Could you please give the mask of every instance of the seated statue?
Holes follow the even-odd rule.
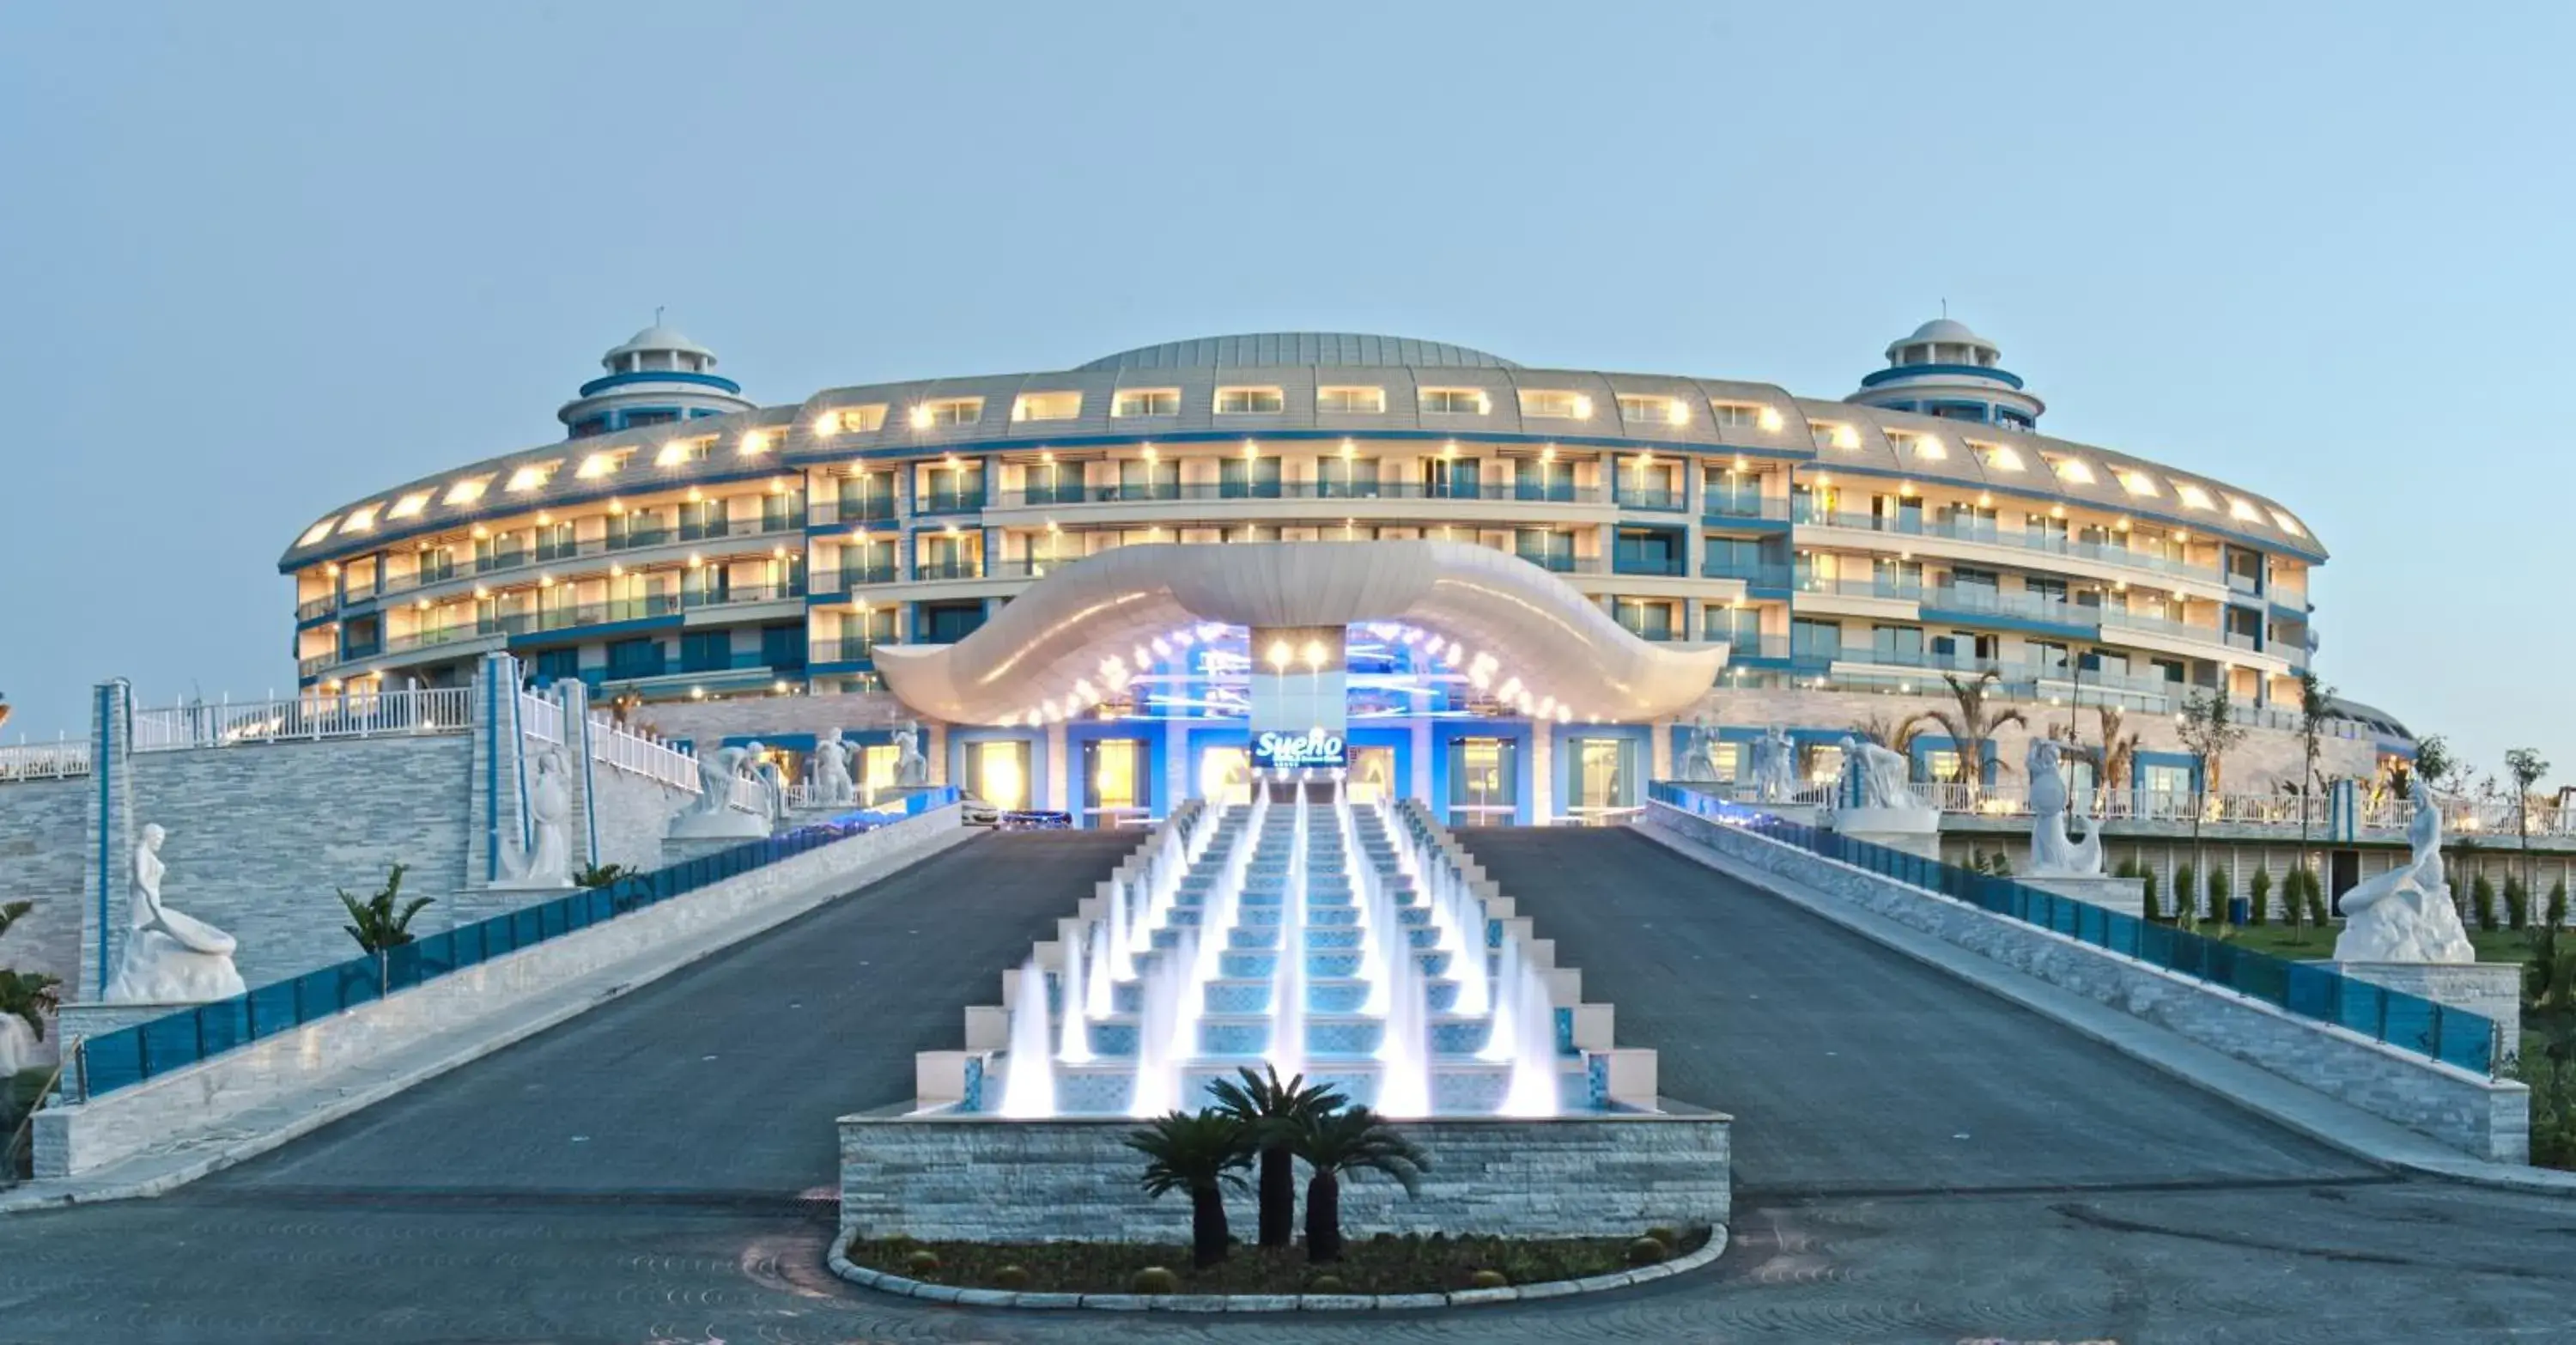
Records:
[[[2025,762],[2029,778],[2029,799],[2034,815],[2031,868],[2033,876],[2099,877],[2103,874],[2102,841],[2098,824],[2087,822],[2082,840],[2070,840],[2069,819],[2071,794],[2059,766],[2061,746],[2050,738],[2033,736]]]
[[[222,931],[162,906],[160,888],[166,867],[157,853],[167,834],[157,824],[145,826],[133,860],[127,937],[114,974],[102,998],[111,1003],[200,1003],[243,994],[247,988],[232,962],[236,941]]]
[[[2429,789],[2419,779],[2412,788],[2414,813],[2409,829],[2411,861],[2352,888],[2339,899],[2338,908],[2348,922],[2336,943],[2334,961],[2346,962],[2472,963],[2478,959],[2461,923],[2443,871],[2440,814]]]
[[[839,729],[829,729],[819,738],[809,771],[809,788],[812,802],[830,807],[855,803],[856,791],[850,767],[852,749],[843,743]]]
[[[1853,806],[1875,809],[1918,810],[1924,806],[1907,783],[1911,768],[1905,757],[1873,741],[1846,734],[1841,743],[1846,774],[1851,777]]]

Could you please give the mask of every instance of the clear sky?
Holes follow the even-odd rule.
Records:
[[[1118,4],[17,4],[0,13],[0,483],[0,688],[18,708],[8,738],[82,731],[90,683],[124,674],[146,702],[292,688],[288,586],[274,560],[313,517],[382,485],[559,436],[551,411],[660,305],[764,403],[850,382],[1060,367],[1152,340],[1252,329],[1374,330],[1461,342],[1529,363],[1742,377],[1836,398],[1945,298],[2051,403],[2045,429],[2215,475],[2289,502],[2335,553],[2315,588],[2325,678],[2495,767],[2507,746],[2535,745],[2576,778],[2576,719],[2567,710],[2568,389],[2576,7],[2370,5]]]

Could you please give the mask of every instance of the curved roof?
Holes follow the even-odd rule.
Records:
[[[1163,368],[1295,366],[1515,368],[1515,363],[1483,351],[1445,343],[1392,336],[1351,333],[1287,332],[1212,336],[1139,347],[1078,365],[1080,371]]]
[[[650,351],[675,351],[706,356],[712,362],[713,352],[669,326],[657,323],[637,332],[625,342],[607,352],[603,360],[612,360],[619,355]]]
[[[2000,348],[1992,341],[1979,335],[1963,323],[1944,317],[1925,322],[1907,336],[1889,344],[1885,355],[1893,361],[1905,346],[1928,342],[1964,343],[1999,352]]]
[[[1570,715],[1635,720],[1668,716],[1696,702],[1725,667],[1724,645],[1679,648],[1643,641],[1561,580],[1519,558],[1466,542],[1408,541],[1250,543],[1218,547],[1150,544],[1114,548],[1068,565],[1029,587],[963,641],[947,646],[876,646],[876,665],[893,694],[916,711],[953,722],[992,724],[1077,715],[1113,687],[1111,661],[1136,646],[1204,621],[1251,627],[1343,625],[1400,620],[1461,644],[1470,662],[1491,653],[1488,682],[1498,690],[1516,679],[1534,702],[1551,697]]]

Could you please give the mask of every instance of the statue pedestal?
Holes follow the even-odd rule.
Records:
[[[666,841],[683,840],[693,841],[720,840],[737,843],[747,839],[762,839],[770,834],[769,822],[764,818],[732,807],[713,813],[685,812],[673,818],[666,833]]]
[[[2325,960],[2318,963],[2346,977],[2344,1013],[2348,1022],[2371,1022],[2375,1017],[2367,985],[2399,991],[2482,1016],[2499,1024],[2507,1053],[2520,1051],[2520,994],[2523,968],[2515,963],[2402,963]]]
[[[1813,828],[1821,825],[1821,811],[1817,805],[1811,804],[1757,802],[1746,800],[1729,800],[1735,805],[1794,824]]]
[[[1940,812],[1927,808],[1906,809],[1856,807],[1839,809],[1832,815],[1831,826],[1838,834],[1935,860],[1939,858]]]
[[[2015,876],[2015,880],[2023,885],[2143,919],[2144,911],[2145,878],[2096,875],[2080,876],[2031,874]]]

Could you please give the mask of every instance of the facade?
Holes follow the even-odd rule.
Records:
[[[1193,546],[1450,542],[1515,557],[1553,593],[1598,611],[1624,643],[1703,658],[1715,682],[1701,707],[1638,721],[1592,714],[1440,661],[1438,623],[1375,612],[1347,648],[1352,737],[1394,788],[1451,803],[1453,815],[1533,820],[1633,805],[1647,776],[1669,771],[1684,721],[1714,717],[1719,773],[1736,770],[1734,746],[1773,723],[1794,726],[1818,775],[1855,718],[1951,704],[1942,676],[1997,672],[1997,698],[2028,707],[2116,706],[2148,728],[2130,788],[2188,790],[2191,762],[2170,750],[2170,719],[2193,689],[2224,686],[2259,735],[2286,730],[2316,641],[2308,584],[2327,551],[2288,506],[2200,474],[2037,432],[2045,406],[1973,330],[1943,318],[1898,341],[1846,400],[1815,400],[1761,382],[1525,367],[1481,351],[1427,341],[1332,333],[1251,334],[1144,346],[1067,370],[827,389],[797,404],[758,406],[713,372],[714,354],[658,323],[604,356],[607,372],[558,413],[571,436],[392,487],[316,519],[288,550],[300,685],[325,697],[381,685],[462,683],[482,652],[507,648],[544,680],[580,677],[601,697],[659,702],[663,727],[797,747],[824,717],[866,742],[905,712],[886,696],[889,666],[967,643],[1007,605],[1074,561],[1127,546],[1165,545],[1174,570],[1194,571]],[[934,766],[971,788],[1102,819],[1139,814],[1209,786],[1208,744],[1242,739],[1239,672],[1261,661],[1240,627],[1202,618],[1156,641],[1117,640],[1122,686],[976,701],[977,714],[935,727]],[[2409,750],[2385,716],[2343,722],[2346,756]],[[1926,779],[1961,772],[1947,739],[1919,735],[1911,746]],[[1607,669],[1651,660],[1563,625]],[[2007,741],[1978,767],[1989,779],[2019,760]],[[1005,679],[1014,664],[988,664],[940,675]]]

